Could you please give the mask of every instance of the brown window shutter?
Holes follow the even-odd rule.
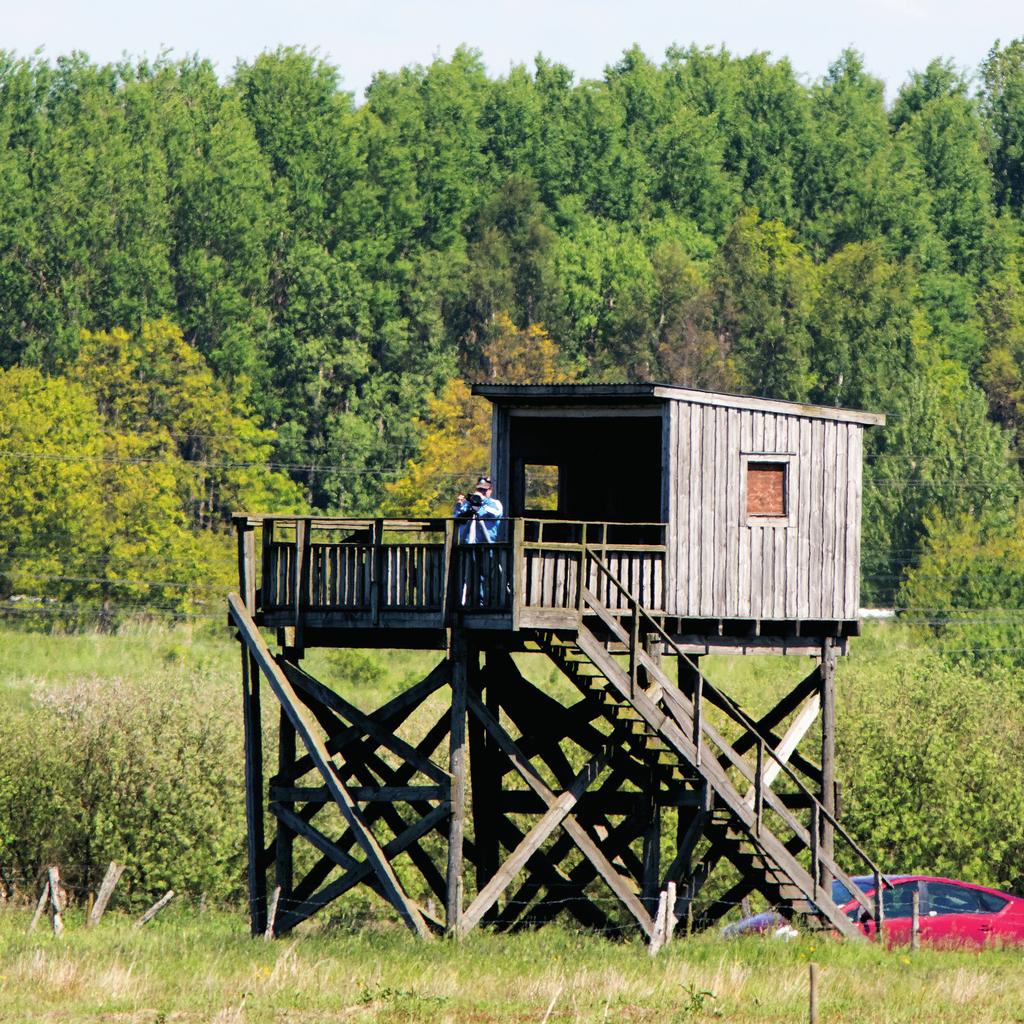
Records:
[[[783,517],[787,515],[786,500],[786,464],[774,462],[747,462],[747,516],[760,516]]]

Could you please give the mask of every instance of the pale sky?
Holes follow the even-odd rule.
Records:
[[[1024,7],[1019,0],[852,0],[840,3],[825,0],[674,0],[564,0],[486,0],[431,3],[393,0],[369,3],[346,0],[162,0],[0,0],[0,48],[26,56],[40,48],[50,60],[77,48],[98,62],[118,60],[124,55],[154,57],[167,48],[175,58],[196,53],[213,61],[221,77],[229,76],[238,59],[249,60],[264,50],[292,44],[314,49],[341,69],[344,87],[360,96],[375,72],[449,56],[462,42],[480,51],[491,75],[503,74],[515,63],[531,63],[537,52],[569,66],[579,78],[596,78],[634,42],[658,62],[670,44],[723,46],[738,55],[761,49],[788,58],[808,82],[819,78],[847,45],[864,52],[868,69],[886,81],[890,99],[911,70],[920,70],[935,56],[950,58],[961,68],[975,70],[997,38],[1004,43],[1024,35]]]

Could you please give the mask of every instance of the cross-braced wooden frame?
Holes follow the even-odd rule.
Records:
[[[794,895],[765,861],[738,841],[736,831],[719,813],[703,770],[666,754],[642,716],[571,667],[545,636],[539,644],[575,686],[552,695],[524,678],[507,650],[485,648],[469,634],[453,630],[450,652],[425,678],[370,714],[300,668],[300,652],[286,648],[273,655],[240,600],[232,598],[231,613],[243,643],[250,906],[253,932],[266,930],[268,873],[280,891],[272,933],[282,935],[360,885],[390,903],[409,928],[425,938],[443,929],[460,936],[482,923],[502,929],[538,926],[564,912],[584,926],[607,931],[635,928],[650,937],[659,893],[671,881],[679,884],[676,914],[709,924],[745,896],[758,890],[773,902]],[[834,814],[834,653],[827,645],[814,671],[731,743],[734,752],[761,751],[749,770],[768,779],[759,742],[769,741],[812,786],[821,804]],[[278,762],[264,798],[260,679],[265,679],[279,706]],[[727,862],[739,872],[739,882],[695,911],[700,893],[717,866]],[[821,764],[795,748],[811,721],[821,718]],[[680,658],[680,691],[694,693],[698,677]],[[400,734],[415,712],[420,716],[418,733],[408,741]],[[798,810],[801,794],[780,792],[779,799]],[[712,707],[722,696],[709,684],[704,695]],[[276,827],[269,844],[264,833],[267,815]],[[831,837],[825,829],[819,841],[831,853]],[[641,689],[650,683],[642,666],[637,673]],[[434,723],[423,730],[424,715],[432,709]]]

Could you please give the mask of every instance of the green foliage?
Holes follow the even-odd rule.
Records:
[[[721,249],[715,283],[716,318],[730,345],[744,383],[756,393],[770,397],[805,401],[813,383],[810,365],[811,338],[807,325],[817,286],[816,268],[781,222],[761,220],[755,213],[747,212],[735,221]]]
[[[918,554],[928,520],[970,517],[983,522],[1010,520],[1021,495],[1021,476],[1009,456],[1006,434],[987,419],[984,396],[958,365],[928,355],[928,344],[918,343],[919,370],[905,382],[903,392],[892,397],[892,417],[884,430],[868,436],[864,492],[864,600],[890,603],[900,581],[901,570]]]
[[[107,430],[91,395],[71,381],[48,378],[31,368],[0,371],[0,515],[6,525],[0,543],[0,596],[27,595],[69,605],[68,616],[98,614],[110,619],[119,603],[142,603],[154,608],[184,611],[192,605],[202,560],[179,501],[173,469],[161,460],[150,459],[145,441],[131,434]]]
[[[244,868],[244,804],[238,766],[224,752],[240,747],[239,721],[219,713],[220,702],[208,692],[206,680],[179,677],[173,684],[94,678],[35,693],[31,707],[9,710],[0,721],[0,782],[7,797],[0,812],[0,860],[16,877],[31,878],[43,863],[60,863],[66,883],[80,891],[97,886],[110,859],[130,867],[120,887],[120,898],[154,898],[170,888],[216,900],[238,899]]]
[[[889,464],[954,445],[990,445],[975,396],[984,390],[990,419],[1007,428],[1016,453],[1024,442],[1024,329],[1021,224],[1024,104],[1024,42],[993,46],[974,96],[963,74],[943,59],[908,77],[890,110],[864,56],[845,50],[821,81],[807,86],[785,58],[673,46],[659,63],[633,45],[591,82],[542,57],[490,79],[473,49],[376,76],[358,107],[332,64],[300,48],[280,48],[239,64],[227,83],[201,58],[94,64],[80,54],[55,60],[0,54],[0,365],[65,374],[96,394],[107,417],[113,354],[145,345],[146,324],[178,324],[182,336],[151,357],[179,382],[125,357],[119,373],[145,382],[138,414],[115,409],[143,440],[121,440],[119,459],[168,459],[191,524],[217,525],[232,511],[313,508],[351,514],[375,514],[420,447],[421,423],[449,381],[491,373],[485,350],[503,313],[518,330],[541,324],[582,381],[652,380],[875,408],[892,413],[892,441],[872,436],[870,483],[866,550],[869,598],[890,598],[904,567],[919,558],[926,518],[1000,503],[939,495],[935,483]],[[977,481],[987,458],[950,454],[943,472]],[[966,424],[946,422],[963,396]],[[953,479],[953,491],[977,489],[975,483]]]
[[[907,644],[908,634],[896,634],[889,646],[864,651],[865,662],[844,672],[838,691],[840,720],[846,724],[837,734],[838,775],[844,779],[844,823],[889,871],[934,873],[1016,891],[1023,883],[1024,829],[1019,812],[1024,776],[1017,753],[1023,742],[1024,696],[1015,673],[993,669],[979,676],[965,664],[952,666],[926,642]]]

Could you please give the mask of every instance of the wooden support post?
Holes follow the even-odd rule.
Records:
[[[470,654],[465,635],[459,630],[453,630],[451,645],[451,681],[452,693],[449,768],[451,779],[451,804],[447,872],[446,924],[449,934],[460,935],[463,907],[463,850],[466,785],[466,759],[465,755],[468,675]],[[478,653],[474,651],[472,656],[479,657]]]
[[[642,891],[644,901],[650,911],[654,911],[660,881],[661,809],[654,797],[657,791],[657,778],[652,774],[649,783],[648,795],[651,797],[648,808],[648,822],[643,832],[642,849]]]
[[[501,794],[501,779],[493,742],[475,717],[468,718],[469,764],[473,797],[472,806],[474,833],[476,887],[479,892],[498,870],[500,859],[499,830],[499,801]],[[487,655],[484,672],[472,673],[468,684],[479,697],[482,688],[487,709],[497,718],[500,714],[497,691],[499,670],[492,655]],[[485,916],[485,921],[497,918],[496,908],[492,908]],[[470,668],[476,667],[471,661]]]
[[[245,765],[245,797],[247,826],[248,888],[251,935],[261,935],[266,925],[266,880],[262,862],[265,839],[263,805],[263,757],[259,667],[251,652],[240,643],[243,698],[243,722]],[[255,614],[255,578],[254,532],[245,527],[238,533],[238,559],[242,599],[249,617]],[[264,539],[265,545],[273,535],[268,533]]]
[[[124,870],[124,866],[111,862],[108,867],[95,902],[87,918],[86,927],[91,928],[98,924],[108,904],[114,890]]]
[[[875,916],[876,940],[880,943],[884,943],[884,936],[885,922],[883,892],[884,878],[879,870],[875,870]]]
[[[295,834],[284,822],[278,820],[274,851],[275,855],[275,883],[286,903],[291,899],[293,888],[293,850]],[[283,779],[291,772],[296,759],[296,731],[283,707],[280,711],[278,747],[278,776]],[[294,810],[294,801],[282,800],[283,805],[290,810]]]
[[[911,915],[911,947],[912,951],[917,951],[920,947],[920,891],[916,883],[912,892]]]
[[[821,805],[828,814],[822,816],[820,838],[822,856],[826,862],[832,862],[834,855],[834,828],[828,816],[834,817],[836,812],[835,783],[836,702],[835,697],[836,651],[832,640],[828,639],[823,643],[820,670],[821,742]],[[826,867],[822,869],[821,885],[827,892],[831,892],[832,874]]]

